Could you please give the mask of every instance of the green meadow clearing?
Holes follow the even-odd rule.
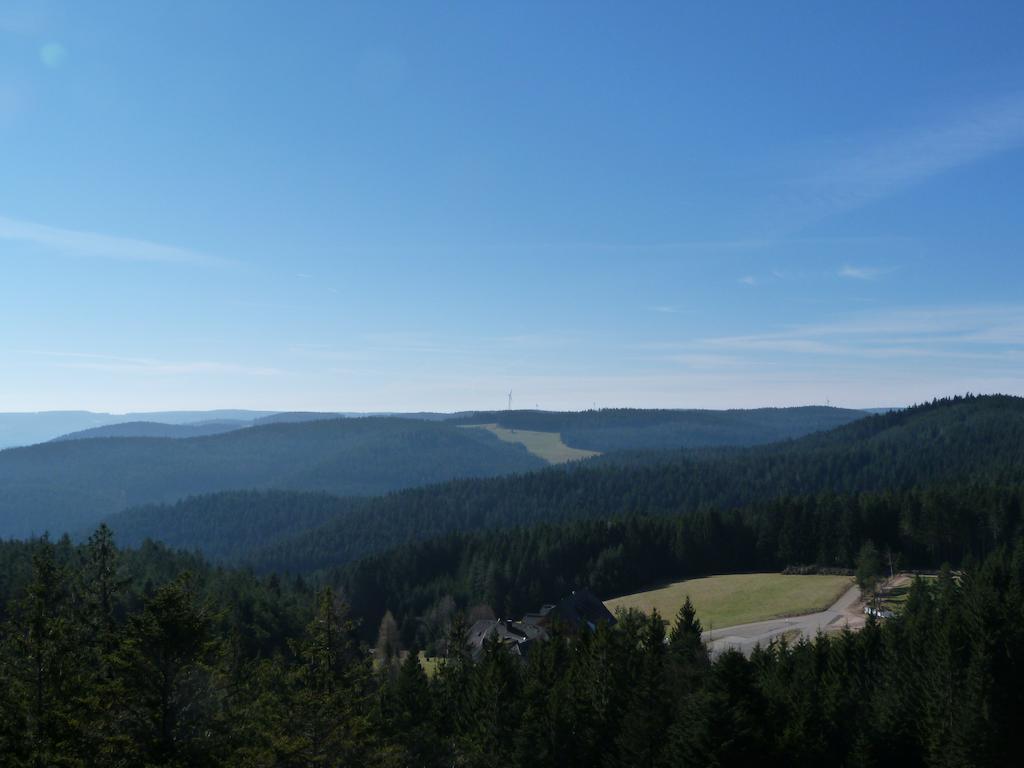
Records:
[[[509,429],[493,424],[483,424],[481,425],[466,425],[466,428],[481,428],[490,431],[503,441],[511,443],[520,443],[531,453],[550,463],[555,464],[584,459],[599,455],[599,452],[573,448],[564,444],[559,433]]]
[[[606,600],[605,604],[613,613],[619,608],[636,608],[648,613],[655,608],[667,619],[672,621],[688,595],[694,605],[705,630],[759,621],[777,617],[802,615],[824,610],[836,601],[854,582],[847,576],[785,575],[774,573],[722,575],[681,581],[660,588]]]

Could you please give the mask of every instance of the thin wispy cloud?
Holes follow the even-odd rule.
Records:
[[[907,133],[869,149],[852,158],[837,170],[836,178],[855,187],[860,195],[871,196],[889,193],[901,187],[922,181],[936,175],[1020,146],[1024,143],[1024,93],[1016,93],[1006,98],[970,109],[952,121]]]
[[[658,358],[659,361],[673,364],[694,370],[715,371],[731,370],[749,367],[750,362],[739,355],[735,355],[687,353],[669,354]]]
[[[948,172],[1024,146],[1024,92],[1016,92],[999,99],[965,109],[959,114],[941,122],[895,133],[851,149],[823,172],[793,181],[777,201],[781,208],[775,212],[774,237],[780,237],[827,217],[861,207]]]
[[[865,312],[835,322],[797,325],[774,332],[737,336],[711,337],[699,340],[697,348],[748,352],[752,354],[788,354],[812,357],[885,358],[924,357],[958,359],[980,358],[1016,361],[1024,347],[1024,306],[982,306],[978,307],[943,307]]]
[[[250,366],[226,362],[204,361],[173,361],[141,357],[131,357],[86,353],[33,351],[32,354],[53,359],[53,365],[65,368],[151,375],[228,374],[255,376],[276,376],[285,372],[272,367]]]
[[[758,281],[754,276],[750,275],[746,275],[739,278],[738,282],[745,285],[752,286],[756,285]]]
[[[59,228],[0,216],[0,240],[26,243],[67,255],[93,257],[125,261],[154,262],[206,265],[230,263],[228,261],[188,249],[140,239],[116,236],[80,230]]]
[[[769,211],[767,231],[752,237],[683,240],[645,243],[592,241],[529,244],[529,247],[641,253],[749,253],[777,247],[785,243],[808,243],[835,244],[873,238],[825,237],[803,238],[794,236],[802,229],[823,219],[867,205],[948,172],[1024,146],[1024,95],[1023,91],[967,108],[943,121],[896,131],[861,143],[847,143],[845,152],[825,165],[826,171],[792,180],[775,195],[775,208]],[[749,275],[740,279],[750,286],[757,282]]]
[[[885,268],[861,266],[857,266],[846,264],[838,272],[839,277],[858,280],[874,280],[884,275],[893,272],[894,268]]]
[[[506,243],[490,247],[519,250],[533,248],[539,249],[576,250],[602,252],[672,252],[705,251],[741,252],[761,249],[771,244],[770,240],[760,238],[742,239],[704,239],[650,242],[634,241],[586,241]]]

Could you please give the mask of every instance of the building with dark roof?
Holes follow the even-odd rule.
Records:
[[[467,635],[467,641],[473,658],[478,657],[489,638],[494,638],[512,653],[525,658],[532,644],[549,639],[551,630],[557,628],[566,634],[577,634],[583,631],[594,631],[599,624],[613,625],[616,620],[603,603],[589,590],[579,589],[556,604],[545,604],[538,612],[526,614],[521,621],[498,619],[477,621],[471,626]]]

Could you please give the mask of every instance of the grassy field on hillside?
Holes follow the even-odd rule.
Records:
[[[688,594],[693,603],[705,630],[753,622],[783,616],[793,616],[816,612],[827,608],[853,584],[852,579],[844,576],[786,575],[775,573],[721,575],[678,582],[661,588],[607,600],[605,604],[613,613],[618,608],[638,608],[646,613],[655,607],[666,619],[673,620]]]
[[[530,453],[553,464],[583,459],[598,455],[599,452],[573,448],[564,444],[559,433],[523,430],[519,429],[511,430],[491,423],[482,425],[466,425],[466,428],[480,428],[489,430],[504,442],[523,444]]]

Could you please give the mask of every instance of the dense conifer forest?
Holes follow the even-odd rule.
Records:
[[[107,515],[137,504],[176,501],[188,495],[241,488],[312,490],[349,495],[369,495],[461,477],[475,477],[535,469],[546,465],[519,445],[505,443],[482,430],[465,430],[450,425],[410,419],[370,418],[271,423],[217,435],[184,439],[156,438],[110,438],[60,441],[0,451],[0,536],[24,536],[89,530]]]
[[[994,487],[1019,484],[1024,472],[1024,399],[1006,397],[968,397],[938,401],[902,411],[868,417],[828,432],[757,448],[690,451],[657,451],[611,455],[575,465],[488,479],[462,480],[402,491],[374,499],[337,501],[323,523],[303,531],[297,521],[314,521],[325,506],[321,497],[300,494],[276,496],[272,508],[257,494],[233,493],[129,511],[107,519],[121,543],[135,545],[149,538],[165,538],[176,546],[220,556],[227,551],[261,571],[305,572],[338,567],[359,558],[409,543],[464,533],[584,520],[613,520],[630,516],[673,516],[711,510],[726,511],[792,497],[907,491],[976,484]],[[261,543],[251,539],[252,521],[259,521],[275,533]],[[255,545],[243,552],[242,542]],[[282,521],[269,523],[276,513]]]
[[[1024,699],[1024,545],[999,546],[982,561],[969,560],[955,573],[947,569],[931,584],[916,582],[901,617],[795,645],[775,644],[746,657],[731,651],[712,659],[700,641],[701,623],[687,603],[676,617],[622,613],[616,625],[536,644],[524,662],[491,642],[475,660],[464,643],[465,625],[456,611],[447,622],[446,657],[429,677],[415,652],[402,655],[391,638],[369,653],[341,595],[327,588],[314,593],[303,585],[216,569],[155,546],[119,552],[102,528],[83,546],[45,540],[1,545],[3,614],[0,630],[0,753],[10,766],[487,766],[558,766],[719,765],[956,766],[1011,765],[1023,746],[1017,722]]]
[[[201,425],[134,422],[96,428],[47,443],[0,451],[0,536],[35,536],[47,531],[85,533],[105,517],[131,507],[162,503],[173,504],[191,495],[248,489],[320,491],[349,496],[368,496],[455,479],[468,479],[527,472],[548,465],[519,444],[501,441],[485,430],[459,428],[482,419],[523,421],[558,432],[564,425],[602,444],[600,450],[696,446],[749,445],[807,434],[865,417],[863,412],[831,408],[784,408],[728,411],[652,411],[616,409],[575,413],[507,412],[466,417],[461,414],[410,414],[406,417],[339,418],[335,413],[280,413],[244,422],[205,423]],[[125,526],[117,525],[127,540],[142,541]]]
[[[13,766],[484,766],[498,761],[515,766],[749,765],[950,766],[1010,764],[1021,747],[1015,721],[1024,701],[1024,486],[1021,482],[1024,407],[1019,399],[969,396],[867,418],[823,434],[762,448],[626,454],[576,466],[500,478],[457,481],[372,499],[343,499],[320,493],[244,491],[206,496],[113,518],[165,524],[169,541],[196,551],[189,529],[205,537],[209,558],[142,538],[126,548],[105,525],[77,543],[67,536],[0,543],[0,754]],[[940,578],[917,581],[901,615],[861,630],[712,658],[701,642],[700,618],[686,605],[676,618],[620,613],[617,624],[533,644],[524,659],[489,641],[478,656],[466,645],[467,620],[483,614],[516,616],[585,586],[605,598],[671,580],[717,572],[862,566],[865,547],[895,568],[940,570]]]
[[[994,487],[973,485],[910,491],[784,498],[729,511],[706,511],[671,517],[634,516],[613,520],[591,520],[475,534],[459,534],[405,546],[359,560],[344,568],[327,569],[318,576],[351,595],[353,612],[374,628],[387,610],[396,616],[404,638],[421,643],[436,639],[424,634],[422,618],[453,597],[457,605],[488,604],[501,616],[516,616],[574,588],[587,587],[604,600],[662,583],[707,574],[753,571],[776,571],[795,566],[854,569],[860,549],[869,542],[896,568],[935,570],[945,563],[957,564],[981,557],[1024,534],[1024,486]]]
[[[1024,768],[1024,3],[553,2],[0,0],[0,768]]]

